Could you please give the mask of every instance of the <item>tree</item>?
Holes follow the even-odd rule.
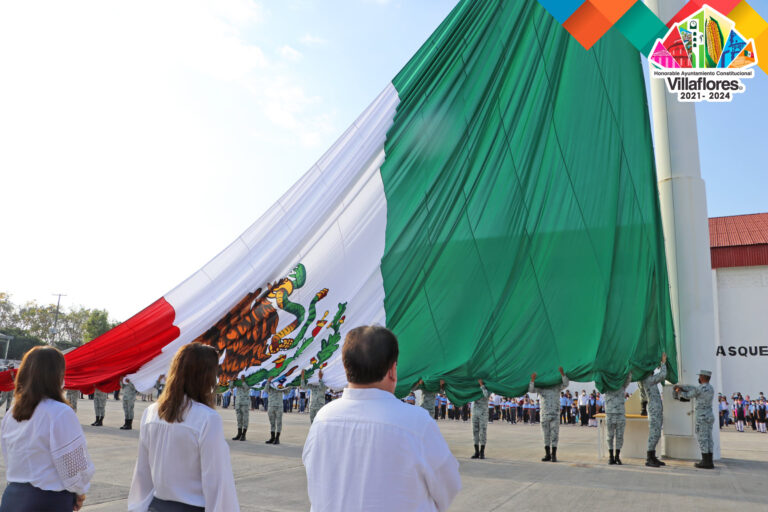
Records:
[[[51,304],[44,306],[40,306],[36,301],[32,301],[19,308],[18,313],[19,320],[17,327],[28,332],[32,336],[43,340],[50,344],[54,341],[55,337],[54,327],[56,312],[56,304]]]
[[[91,310],[80,306],[78,308],[74,308],[60,315],[58,324],[59,334],[58,338],[59,342],[63,342],[68,347],[81,345],[84,341],[85,335],[85,325],[91,314]]]
[[[95,309],[90,311],[88,318],[85,323],[83,329],[83,340],[86,342],[90,341],[107,332],[112,328],[112,324],[110,324],[108,317],[108,311]]]
[[[7,328],[15,326],[16,318],[16,306],[10,299],[10,294],[4,292],[0,292],[0,328]]]
[[[0,329],[0,333],[10,336],[13,336],[13,340],[10,343],[8,353],[8,359],[20,360],[26,352],[35,346],[46,345],[46,344],[42,339],[30,335],[21,329],[12,327]],[[0,355],[4,355],[4,344],[0,344],[1,350]]]

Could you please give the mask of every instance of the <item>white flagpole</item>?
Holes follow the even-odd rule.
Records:
[[[658,186],[670,285],[670,295],[675,329],[680,383],[696,385],[699,369],[712,370],[712,385],[716,390],[721,377],[715,359],[715,312],[705,185],[701,177],[695,109],[694,103],[679,102],[675,96],[667,92],[663,80],[650,78],[652,115]],[[671,399],[671,386],[666,386],[664,394],[664,424],[662,442],[662,453],[673,458],[699,459],[700,451],[694,434],[695,420],[691,403],[682,403]],[[671,19],[685,4],[685,0],[645,0],[646,5],[664,21]],[[720,459],[720,446],[717,405],[715,401],[713,405],[716,420],[713,427],[714,459]]]

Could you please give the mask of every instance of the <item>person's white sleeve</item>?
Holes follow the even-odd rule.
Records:
[[[154,496],[154,485],[152,479],[148,450],[144,436],[145,429],[140,427],[140,435],[138,447],[138,454],[130,489],[128,497],[127,510],[130,512],[146,512]],[[144,426],[147,413],[145,409],[140,425]]]
[[[423,472],[428,492],[438,511],[446,511],[461,488],[461,481],[458,462],[451,452],[436,423],[430,419],[423,438],[423,458],[425,462]]]
[[[86,442],[79,420],[71,408],[67,407],[51,422],[49,439],[52,459],[66,490],[80,495],[86,493],[90,487],[90,481],[95,471],[94,465],[90,459],[87,449]]]
[[[570,382],[567,376],[566,375],[562,375],[562,380],[561,389],[563,389],[567,388]]]
[[[229,448],[225,441],[221,417],[217,414],[210,416],[206,425],[201,432],[199,441],[200,459],[202,471],[202,484],[206,510],[217,511],[238,512],[240,509],[236,492],[233,473],[231,465]]]
[[[537,392],[536,390],[534,381],[531,381],[529,382],[528,393],[533,393]]]

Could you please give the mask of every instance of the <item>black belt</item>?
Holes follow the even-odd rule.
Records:
[[[205,508],[174,501],[164,500],[154,497],[149,507],[149,512],[205,512]]]

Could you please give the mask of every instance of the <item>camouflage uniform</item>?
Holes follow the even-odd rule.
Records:
[[[421,400],[419,406],[426,410],[432,418],[435,414],[435,410],[436,392],[431,392],[426,390],[424,384],[420,385],[416,385],[410,391],[421,390]]]
[[[647,448],[648,451],[655,451],[661,435],[662,426],[663,406],[661,396],[657,384],[664,382],[666,377],[666,365],[661,365],[659,374],[652,374],[641,381],[643,387],[648,400],[649,434]]]
[[[609,450],[614,450],[614,437],[615,439],[615,450],[621,450],[624,438],[624,432],[626,424],[625,407],[625,397],[626,389],[629,385],[631,381],[631,374],[628,375],[623,385],[619,390],[604,392],[606,418],[607,436],[607,441]]]
[[[485,445],[487,438],[488,410],[488,399],[490,394],[484,385],[480,387],[484,397],[475,400],[472,410],[472,423],[474,442],[475,445]]]
[[[277,388],[275,383],[271,382],[266,384],[268,395],[268,416],[270,424],[270,431],[276,433],[280,433],[282,428],[283,404],[283,392],[291,390],[288,388],[281,389]]]
[[[680,394],[681,398],[694,399],[696,424],[695,430],[697,439],[702,454],[711,454],[713,450],[712,430],[714,421],[714,416],[712,408],[712,403],[714,399],[714,388],[708,383],[697,386],[687,385],[680,386],[681,390]]]
[[[69,388],[66,392],[66,396],[67,400],[74,411],[77,412],[77,408],[80,392],[77,390],[69,390]]]
[[[137,391],[132,382],[124,382],[121,386],[122,402],[125,418],[125,420],[134,420],[134,407]]]
[[[529,393],[536,393],[540,395],[541,401],[541,408],[540,417],[542,429],[544,437],[545,446],[557,448],[559,437],[560,396],[560,391],[566,388],[569,384],[569,380],[564,374],[561,380],[561,384],[545,388],[536,388],[533,380],[529,384]]]
[[[236,390],[234,405],[237,421],[237,428],[247,429],[249,424],[250,396],[249,397],[250,388],[244,380],[239,380],[234,382],[230,383],[230,389]]]
[[[94,405],[95,413],[97,417],[105,417],[105,410],[107,399],[107,393],[106,393],[97,389],[94,392]]]
[[[14,391],[4,391],[0,393],[0,406],[1,408],[3,404],[7,404],[5,410],[7,411],[10,407],[12,403]]]
[[[310,423],[312,423],[316,414],[325,404],[325,398],[326,386],[321,378],[317,383],[308,383],[303,378],[301,382],[301,387],[305,389],[309,389],[311,393],[310,398],[309,411]]]

